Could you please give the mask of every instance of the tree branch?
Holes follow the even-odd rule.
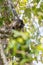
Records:
[[[15,15],[18,20],[19,18],[19,17],[14,7],[14,5],[12,1],[13,0],[7,0],[8,4],[9,7],[12,12],[13,16],[14,20],[15,19]]]
[[[0,53],[2,60],[4,64],[4,65],[8,65],[8,62],[4,53],[4,52],[1,42],[0,44]]]

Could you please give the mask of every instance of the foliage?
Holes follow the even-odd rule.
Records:
[[[13,37],[9,37],[8,40],[8,44],[6,50],[5,48],[5,53],[7,58],[11,60],[10,61],[11,65],[25,65],[25,63],[30,63],[35,60],[39,61],[38,60],[37,58],[38,54],[40,57],[41,55],[40,62],[41,60],[43,63],[43,59],[42,60],[41,58],[43,58],[43,41],[42,42],[43,38],[43,34],[42,36],[40,32],[40,27],[43,27],[43,1],[42,0],[38,1],[40,0],[11,0],[14,2],[14,6],[16,10],[16,11],[19,15],[21,19],[23,19],[25,25],[23,31],[21,29],[20,31],[16,30],[12,30],[13,34]],[[0,27],[3,26],[3,22],[5,25],[6,21],[8,26],[10,21],[11,24],[12,20],[12,16],[13,16],[11,11],[9,7],[7,6],[8,7],[4,6],[3,7],[3,3],[6,1],[4,0],[5,1],[1,0],[0,1]],[[39,3],[40,1],[40,5]],[[7,10],[7,14],[6,12]],[[40,53],[41,51],[41,54]]]

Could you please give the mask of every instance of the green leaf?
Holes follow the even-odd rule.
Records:
[[[31,9],[30,8],[26,8],[24,13],[25,15],[26,16],[30,18],[31,14]]]

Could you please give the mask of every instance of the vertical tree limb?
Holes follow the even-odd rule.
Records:
[[[0,44],[0,54],[4,65],[8,65],[8,62],[4,53],[4,52],[1,42]]]

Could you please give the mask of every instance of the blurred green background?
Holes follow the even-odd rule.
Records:
[[[19,30],[13,30],[13,34],[14,32],[13,37],[9,37],[8,40],[9,40],[6,50],[5,48],[5,53],[7,58],[11,60],[10,61],[9,65],[28,65],[32,63],[34,61],[38,61],[36,62],[41,61],[43,64],[43,0],[12,0],[13,4],[14,2],[14,6],[16,10],[16,11],[19,15],[19,16],[23,21],[25,25],[23,29],[23,32],[22,30],[18,31]],[[12,15],[11,10],[7,7],[3,7],[3,4],[5,0],[0,0],[0,27],[4,25],[2,24],[6,22],[6,21],[13,22],[11,21]],[[8,13],[10,10],[10,14],[9,12],[8,17],[3,14],[5,13],[3,13],[6,9],[6,12],[8,9]],[[1,14],[2,13],[2,16]]]

